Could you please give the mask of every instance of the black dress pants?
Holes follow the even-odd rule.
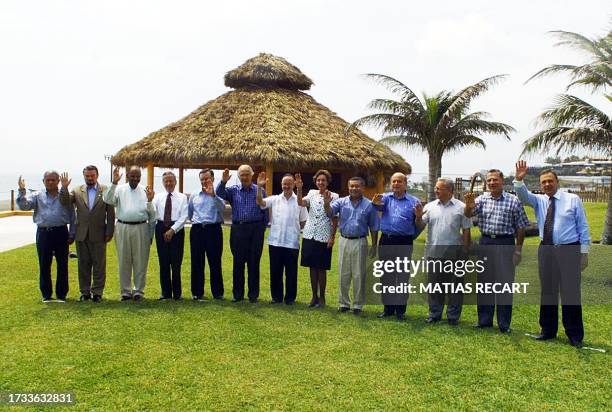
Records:
[[[298,259],[299,249],[294,249],[269,245],[270,269],[270,287],[272,300],[279,302],[292,303],[295,301],[297,293],[297,285]],[[284,292],[283,284],[283,273],[285,274],[286,280],[286,288]]]
[[[56,286],[55,290],[57,299],[65,299],[69,289],[68,276],[68,256],[69,252],[68,237],[69,237],[67,225],[48,228],[38,227],[36,237],[36,244],[39,262],[39,286],[43,299],[51,299],[53,289],[51,275],[51,268],[53,257],[55,256],[57,273]]]
[[[260,271],[260,260],[263,246],[265,227],[263,221],[240,224],[236,223],[232,223],[230,234],[230,246],[233,257],[233,298],[240,301],[244,298],[245,280],[245,264],[247,265],[248,271],[248,298],[252,300],[258,299],[259,295]]]
[[[173,236],[170,242],[165,241],[163,235],[169,228],[164,225],[162,221],[158,221],[156,225],[155,232],[157,250],[160,269],[160,277],[161,295],[165,298],[170,298],[179,299],[182,293],[181,280],[181,269],[184,253],[184,247],[185,231],[181,230]]]
[[[208,260],[210,276],[210,285],[212,296],[218,299],[223,297],[224,293],[224,289],[222,269],[223,235],[221,224],[194,224],[191,229],[190,235],[191,253],[191,287],[192,295],[201,298],[204,294],[204,280],[205,258]]]

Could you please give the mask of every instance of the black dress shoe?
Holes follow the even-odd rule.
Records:
[[[286,301],[285,304],[288,305],[294,305],[295,301]]]
[[[181,296],[177,296],[172,298],[174,299],[172,300],[178,301],[182,300],[182,297]]]
[[[509,334],[511,333],[511,329],[509,328],[500,328],[500,333],[505,334]]]
[[[270,304],[279,304],[283,302],[281,302],[276,300],[272,300],[271,299]]]
[[[126,295],[122,295],[121,297],[121,301],[125,301],[133,299],[132,298],[132,296]]]
[[[440,321],[440,319],[438,318],[429,317],[425,319],[425,322],[429,324],[432,324]]]
[[[137,294],[133,296],[133,300],[135,301],[139,301],[143,299],[143,295]]]
[[[535,340],[539,340],[542,341],[555,339],[555,336],[541,333],[534,337]]]
[[[479,329],[491,328],[494,326],[491,324],[484,325],[480,324],[476,324],[474,325],[473,326],[473,327]]]
[[[87,294],[84,294],[80,296],[79,301],[82,301],[80,302],[86,301],[91,299],[91,295]]]
[[[221,296],[214,296],[214,299],[217,300],[224,300],[224,298],[221,294]]]
[[[376,315],[378,316],[376,317],[381,318],[390,317],[394,315],[393,313],[384,312],[382,312]]]
[[[570,338],[569,342],[571,346],[578,348],[582,348],[583,346],[583,344],[581,340],[573,339]]]
[[[94,294],[92,300],[97,303],[101,301],[102,300],[102,296],[100,295]]]
[[[249,302],[252,303],[256,303],[258,302],[258,298],[249,298]]]
[[[448,319],[447,321],[449,325],[455,326],[459,324],[459,320],[457,319]]]
[[[161,296],[157,299],[161,301],[164,300],[169,300],[170,298],[165,296]]]
[[[240,302],[244,300],[243,298],[233,298],[232,301],[233,302],[235,303]]]
[[[361,316],[362,312],[362,310],[360,309],[353,309],[353,315],[357,316]]]
[[[398,321],[402,321],[405,320],[405,314],[396,314],[396,318]]]
[[[351,309],[347,307],[339,307],[338,310],[338,312],[343,313],[347,312]]]

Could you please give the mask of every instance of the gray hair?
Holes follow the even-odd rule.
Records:
[[[47,176],[52,174],[56,175],[56,176],[59,181],[60,175],[56,170],[48,170],[47,172],[46,170],[43,176],[43,180],[46,179]]]
[[[452,179],[446,178],[439,178],[438,177],[437,182],[443,182],[450,191],[452,193],[454,193],[454,183]]]
[[[171,171],[167,171],[162,174],[162,178],[166,176],[171,176],[175,178],[176,181],[176,175]]]
[[[254,172],[251,166],[249,165],[243,164],[245,165],[240,165],[238,169],[238,173],[240,173],[241,170],[245,170],[249,172],[252,175],[254,175]]]

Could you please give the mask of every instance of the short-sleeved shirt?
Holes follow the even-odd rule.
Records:
[[[268,237],[268,245],[293,249],[299,249],[300,222],[306,221],[308,217],[306,208],[299,206],[297,202],[297,197],[294,193],[290,198],[286,198],[284,194],[280,194],[271,196],[264,198],[265,206],[261,206],[261,209],[265,209],[272,208],[272,216],[269,236]]]
[[[356,237],[363,237],[368,235],[368,231],[378,231],[380,223],[377,211],[371,201],[365,197],[361,197],[354,205],[350,196],[337,199],[331,203],[332,215],[339,215],[338,227],[342,236],[351,238]]]
[[[465,204],[459,200],[453,197],[445,204],[438,199],[428,203],[424,207],[423,221],[428,227],[426,247],[426,255],[434,257],[438,255],[437,250],[444,250],[435,246],[463,245],[462,229],[468,229],[472,227],[472,220],[464,215]]]
[[[313,189],[308,192],[307,196],[303,198],[303,200],[309,208],[308,213],[308,219],[303,230],[303,238],[327,243],[331,239],[332,223],[330,218],[325,212],[323,195],[321,195],[319,190],[315,190]],[[332,201],[339,199],[339,195],[331,191]]]
[[[489,235],[514,235],[517,230],[529,226],[529,221],[520,200],[516,196],[504,191],[499,198],[494,199],[489,191],[475,198],[476,207],[472,213],[478,217],[478,225],[482,234]]]

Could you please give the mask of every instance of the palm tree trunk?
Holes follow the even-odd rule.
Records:
[[[429,153],[428,174],[429,185],[428,186],[428,201],[435,200],[434,188],[437,180],[440,176],[441,166],[441,157],[435,154]]]
[[[601,244],[609,245],[612,244],[612,180],[609,189],[608,200],[607,211],[605,220],[604,229],[601,239]]]

